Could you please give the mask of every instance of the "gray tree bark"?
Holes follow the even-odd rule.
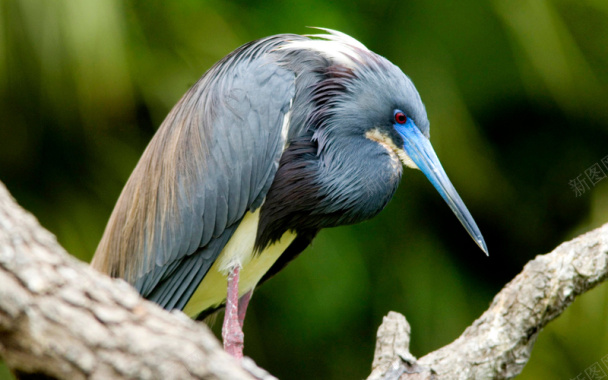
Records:
[[[122,280],[108,278],[72,257],[59,246],[54,236],[40,226],[35,218],[17,205],[4,186],[0,182],[0,356],[17,375],[53,379],[246,379],[263,378],[268,377],[247,360],[242,363],[249,371],[245,370],[223,350],[215,337],[204,324],[196,323],[180,312],[169,313],[152,303],[143,300],[131,286]]]
[[[40,226],[34,217],[19,207],[0,182],[0,355],[16,374],[63,379],[273,379],[247,357],[240,365],[226,354],[206,326],[194,322],[180,312],[168,312],[140,298],[136,291],[122,280],[108,278],[70,256],[57,243],[55,237]],[[454,342],[417,360],[408,352],[410,327],[404,317],[397,313],[389,313],[379,330],[371,379],[507,379],[519,374],[529,358],[536,336],[545,325],[560,314],[578,295],[596,286],[608,276],[608,224],[561,246],[549,254],[537,257],[496,296],[489,309]]]
[[[519,374],[529,359],[535,341],[541,329],[558,316],[574,301],[575,297],[593,288],[608,278],[608,224],[599,228],[560,245],[549,254],[540,255],[526,264],[523,270],[496,295],[488,310],[468,328],[453,342],[417,360],[409,353],[410,327],[405,318],[400,314],[392,312],[386,317],[378,331],[373,370],[367,380],[390,379],[412,380],[417,379],[509,379]]]

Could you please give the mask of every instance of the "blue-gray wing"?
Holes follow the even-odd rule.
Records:
[[[167,117],[150,143],[122,192],[91,265],[111,275],[125,278],[136,286],[142,295],[168,308],[182,308],[195,290],[247,211],[260,206],[276,172],[287,134],[283,129],[295,91],[295,74],[278,63],[275,48],[290,36],[275,36],[245,45],[229,55],[207,72],[184,96]]]

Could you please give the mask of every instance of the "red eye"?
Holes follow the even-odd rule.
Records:
[[[399,124],[405,124],[407,121],[407,116],[402,112],[396,112],[394,116],[395,122]]]

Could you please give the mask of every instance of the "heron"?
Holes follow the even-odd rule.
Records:
[[[352,37],[334,30],[320,28],[322,33],[309,35],[282,34],[260,39],[241,46],[214,65],[192,86],[170,112],[146,148],[120,195],[92,261],[93,267],[111,276],[123,278],[133,285],[142,296],[166,309],[179,309],[194,318],[202,319],[223,308],[225,312],[222,334],[225,350],[237,358],[242,358],[244,336],[242,330],[246,310],[254,289],[281,270],[307,247],[321,229],[358,223],[376,216],[391,200],[401,179],[404,166],[422,171],[446,202],[480,248],[487,254],[487,247],[475,222],[445,173],[430,143],[429,122],[422,100],[412,81],[399,68]]]

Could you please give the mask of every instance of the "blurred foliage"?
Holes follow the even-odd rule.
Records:
[[[577,197],[569,183],[608,155],[608,5],[605,0],[445,1],[404,2],[382,1],[151,1],[143,2],[108,0],[66,1],[0,0],[0,177],[23,207],[34,213],[71,254],[89,261],[120,191],[150,138],[179,97],[216,61],[246,41],[277,33],[308,33],[307,25],[328,27],[346,32],[401,67],[415,82],[425,102],[432,125],[432,142],[447,171],[485,236],[491,256],[486,259],[421,173],[407,170],[397,195],[383,214],[361,225],[323,231],[312,247],[281,274],[255,292],[245,328],[248,355],[281,379],[361,379],[369,373],[377,327],[389,309],[404,313],[412,326],[412,351],[418,357],[455,339],[488,305],[494,294],[534,256],[549,251],[561,242],[608,221],[608,179],[591,185]],[[607,285],[585,295],[542,332],[521,379],[574,378],[608,355]],[[0,368],[0,377],[9,373]]]

